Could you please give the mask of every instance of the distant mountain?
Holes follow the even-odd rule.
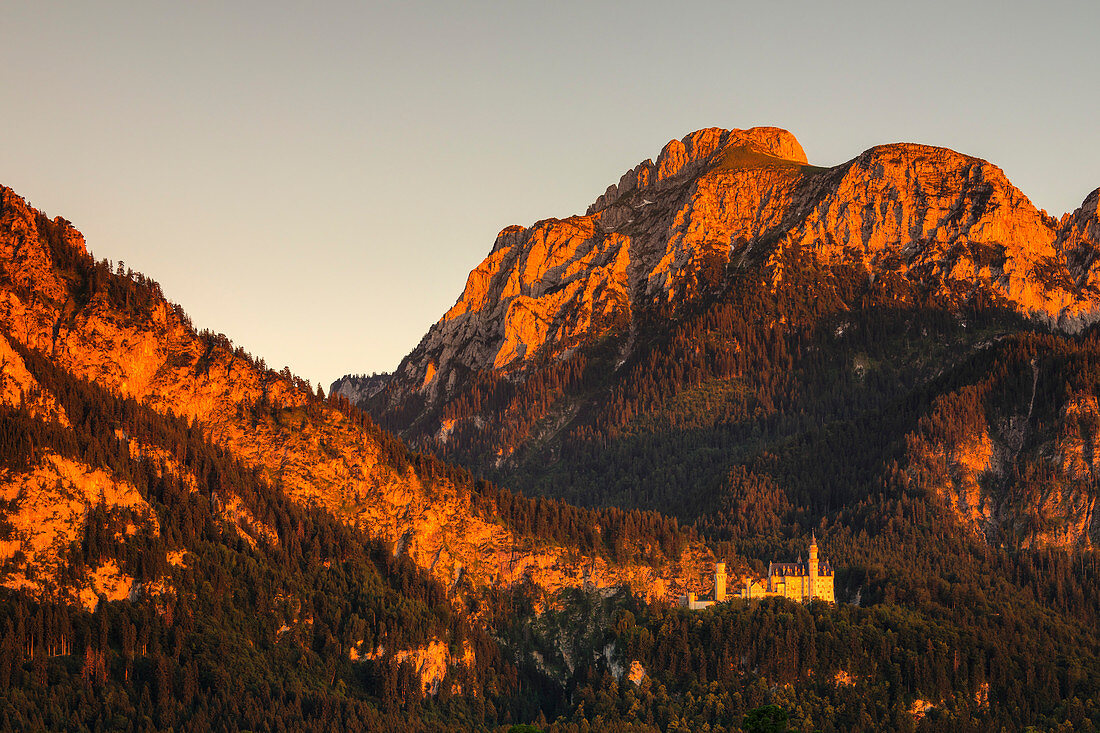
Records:
[[[1039,467],[1068,443],[1092,440],[1074,415],[1093,415],[1094,391],[1044,392],[1060,350],[1088,351],[1092,341],[1076,338],[1100,317],[1100,227],[1095,190],[1076,211],[1057,219],[1038,209],[993,164],[945,149],[911,144],[880,145],[832,169],[812,166],[792,134],[776,128],[696,131],[629,171],[582,215],[503,230],[486,259],[471,272],[464,293],[383,384],[346,378],[332,385],[415,445],[525,491],[587,503],[642,507],[675,513],[683,519],[723,525],[730,470],[779,477],[765,458],[817,439],[834,424],[868,433],[862,443],[845,446],[844,472],[781,478],[777,489],[816,518],[858,500],[893,462],[946,500],[964,523],[992,539],[1030,546],[1089,546],[1100,534],[1091,512],[1091,451],[1060,477],[1038,516],[1019,496],[1017,474]],[[983,398],[991,415],[977,454],[958,432],[930,430],[941,412],[989,375],[973,371],[982,360],[1010,371],[1012,404],[999,392]],[[1035,369],[1041,405],[1016,404],[1031,391]],[[1007,355],[1020,349],[1035,351],[1033,367]],[[1039,409],[1049,418],[1040,429],[1026,427]],[[926,470],[936,460],[947,461],[937,473]],[[823,468],[834,457],[811,456]]]

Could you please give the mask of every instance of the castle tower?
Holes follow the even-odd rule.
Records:
[[[726,600],[726,585],[727,579],[724,562],[717,562],[715,570],[714,593],[714,598],[716,602],[721,602]]]
[[[818,550],[815,533],[812,533],[812,537],[809,552],[809,559],[807,563],[808,581],[807,587],[809,600],[814,599],[817,595],[817,586],[819,569]]]

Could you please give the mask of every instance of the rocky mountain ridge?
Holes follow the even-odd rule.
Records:
[[[462,295],[395,371],[387,392],[390,405],[406,403],[414,394],[431,406],[453,392],[466,374],[487,371],[511,373],[565,357],[609,334],[619,334],[625,359],[640,312],[655,305],[691,302],[709,275],[763,264],[763,274],[774,282],[782,278],[782,253],[802,249],[823,265],[848,265],[864,271],[866,277],[905,280],[913,287],[966,301],[980,295],[1064,331],[1077,332],[1100,317],[1100,273],[1095,266],[1097,239],[1096,191],[1076,211],[1057,220],[1034,207],[994,164],[946,149],[910,144],[881,145],[828,170],[808,165],[802,148],[790,133],[776,128],[722,131],[711,127],[667,144],[655,162],[646,161],[625,174],[582,215],[503,229],[485,260],[471,272]],[[347,377],[333,385],[353,399],[364,395]]]

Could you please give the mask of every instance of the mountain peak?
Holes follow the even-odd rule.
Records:
[[[780,162],[806,166],[807,160],[804,150],[792,133],[778,127],[759,127],[729,130],[711,127],[695,131],[678,140],[671,140],[662,149],[655,162],[647,159],[623,175],[618,184],[614,184],[589,207],[586,214],[590,215],[609,207],[631,191],[651,187],[660,187],[661,183],[716,167],[744,167],[749,164],[764,164]]]
[[[737,129],[705,128],[691,133],[680,140],[673,140],[666,144],[657,159],[658,180],[663,180],[680,172],[685,166],[704,163],[715,160],[723,153],[736,148],[747,148],[779,159],[801,164],[808,164],[805,152],[795,137],[786,130],[774,127],[756,127],[746,130]]]

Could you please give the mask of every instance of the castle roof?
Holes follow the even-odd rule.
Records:
[[[806,570],[804,564],[800,563],[770,563],[769,568],[769,575],[791,576],[806,575]]]
[[[769,565],[769,576],[804,576],[809,574],[808,562],[784,563],[771,562]],[[833,575],[834,571],[833,567],[829,561],[823,559],[818,566],[818,576],[824,576]]]

